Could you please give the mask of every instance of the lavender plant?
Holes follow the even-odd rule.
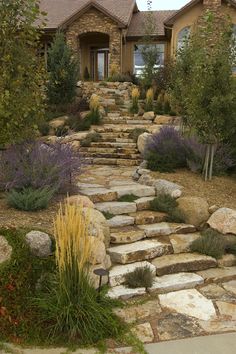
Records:
[[[52,188],[56,191],[63,190],[68,183],[70,183],[76,172],[77,174],[81,171],[82,163],[80,155],[73,150],[71,146],[63,144],[49,144],[49,145],[39,142],[26,142],[19,145],[15,145],[2,152],[0,158],[0,186],[1,190],[10,190],[14,189],[19,190],[30,187],[34,189],[38,189],[46,187]]]

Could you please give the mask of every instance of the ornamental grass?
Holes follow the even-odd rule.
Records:
[[[154,107],[154,92],[152,88],[149,88],[146,94],[146,98],[145,111],[148,112],[153,111]]]
[[[77,207],[66,202],[64,206],[61,206],[54,222],[56,249],[56,256],[57,272],[50,280],[47,293],[45,291],[37,301],[42,313],[43,320],[48,328],[49,336],[53,338],[60,336],[67,341],[83,344],[92,344],[104,339],[120,335],[123,330],[123,326],[117,316],[113,313],[113,309],[118,303],[108,298],[103,290],[99,296],[97,291],[94,287],[90,275],[90,266],[93,261],[92,257],[93,237],[91,234],[91,222],[89,212],[81,207]]]
[[[132,103],[130,108],[130,112],[136,114],[138,113],[139,109],[139,105],[138,103],[140,95],[140,92],[138,88],[134,88],[132,91],[131,95],[132,99]]]

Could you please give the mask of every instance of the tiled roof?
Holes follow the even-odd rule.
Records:
[[[148,13],[147,11],[144,11],[133,14],[133,16],[128,30],[127,37],[137,37],[145,35],[145,23]],[[174,15],[176,12],[176,10],[166,10],[164,11],[153,11],[153,15],[155,20],[156,26],[156,32],[152,34],[154,35],[161,36],[165,34],[164,31],[164,23],[169,17]]]
[[[82,10],[86,6],[93,3],[103,9],[118,21],[125,25],[128,25],[130,18],[136,2],[135,0],[40,0],[40,9],[47,13],[47,23],[46,28],[51,29],[58,28],[65,22],[78,12]]]

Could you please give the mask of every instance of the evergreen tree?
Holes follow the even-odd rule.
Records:
[[[14,143],[33,136],[37,129],[37,123],[43,118],[44,112],[44,94],[43,90],[44,86],[44,70],[43,65],[37,53],[39,46],[40,31],[34,24],[44,15],[39,11],[38,0],[0,0],[0,144]]]
[[[67,44],[64,37],[63,33],[58,32],[55,37],[54,41],[51,48],[49,50],[48,57],[48,61],[49,81],[47,86],[48,90],[48,98],[49,104],[60,104],[64,105],[68,104],[72,102],[76,95],[76,85],[78,78],[79,70],[79,66],[78,61],[74,58],[73,54],[74,54]]]

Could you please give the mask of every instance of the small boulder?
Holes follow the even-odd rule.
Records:
[[[154,111],[149,111],[151,112],[145,112],[143,116],[143,119],[146,120],[153,120],[155,118],[155,114]]]
[[[28,245],[32,254],[37,257],[42,258],[50,256],[52,252],[52,241],[48,234],[45,233],[40,231],[32,231],[28,233],[27,233],[25,238],[26,242]]]
[[[142,134],[138,137],[137,145],[139,152],[143,155],[145,151],[146,144],[148,140],[152,135],[152,134],[146,132]]]
[[[0,264],[5,262],[9,260],[10,260],[12,252],[12,248],[9,244],[5,237],[1,236],[0,237]]]
[[[155,124],[162,125],[168,125],[173,124],[173,117],[169,116],[159,115],[157,115],[154,121]]]
[[[209,216],[209,206],[207,202],[204,198],[198,197],[183,197],[178,199],[178,210],[183,213],[183,214],[185,218],[185,222],[193,225],[197,227],[198,227],[203,224],[208,220]]]
[[[76,196],[71,196],[67,199],[70,205],[81,206],[84,208],[94,208],[94,204],[93,203],[88,197],[79,195],[74,195]]]
[[[104,243],[107,248],[110,244],[110,228],[108,222],[102,213],[95,209],[90,208],[89,211],[91,227],[91,232],[92,232],[91,236],[96,237],[96,238]],[[84,208],[85,213],[87,208]]]
[[[65,124],[68,120],[69,119],[68,116],[64,116],[62,117],[61,117],[54,119],[51,121],[50,120],[49,126],[54,129],[56,129],[64,126]]]
[[[214,229],[223,234],[232,234],[236,235],[236,210],[235,210],[228,208],[221,208],[219,209],[213,213],[208,221],[209,226]]]

